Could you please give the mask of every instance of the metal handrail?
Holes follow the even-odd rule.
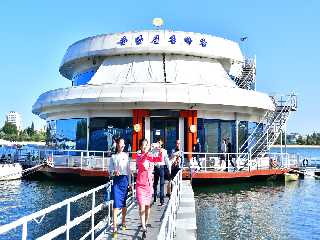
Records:
[[[265,118],[266,118],[269,113],[270,115],[270,111],[268,110],[264,115],[260,121],[257,125],[253,132],[250,135],[246,140],[241,146],[239,149],[241,150],[243,147],[243,146],[247,145],[247,147],[244,147],[246,148],[240,153],[245,153],[245,149],[247,149],[250,144],[253,141],[251,140],[256,132],[260,125],[261,124],[264,122],[265,122]]]
[[[159,234],[158,235],[157,240],[171,240],[175,237],[176,231],[176,226],[177,212],[179,208],[181,199],[182,181],[182,170],[179,170],[179,171],[175,177],[172,181],[172,189],[171,196],[166,209],[164,215],[160,228]]]
[[[0,236],[10,231],[22,226],[22,234],[21,239],[26,240],[28,235],[28,223],[35,221],[40,218],[40,223],[47,214],[52,212],[63,207],[67,207],[66,218],[66,224],[59,227],[53,230],[38,238],[43,240],[52,239],[64,233],[66,234],[66,239],[69,240],[71,235],[69,233],[70,229],[81,223],[87,219],[91,218],[91,226],[90,230],[83,235],[80,239],[85,239],[91,235],[91,239],[93,240],[95,235],[95,231],[101,227],[105,228],[109,228],[112,223],[111,210],[113,206],[113,200],[109,200],[100,204],[96,206],[96,200],[97,192],[104,190],[110,194],[111,192],[112,180],[107,183],[75,196],[64,200],[58,203],[46,208],[31,214],[23,217],[13,222],[0,226]],[[90,210],[79,216],[71,220],[71,203],[75,202],[86,197],[92,195],[92,206]],[[107,222],[102,222],[103,220],[97,224],[95,224],[94,220],[97,213],[104,209],[105,205],[108,207],[107,216],[106,215]],[[133,190],[131,196],[127,200],[129,204],[128,208],[132,207],[134,201],[132,201],[135,196],[135,191],[133,186]],[[132,183],[134,187],[136,185],[134,181]]]
[[[243,68],[247,66],[250,66],[251,71],[250,69],[249,75],[248,73],[245,78],[238,84],[239,87],[244,89],[248,89],[248,84],[247,79],[250,77],[252,77],[253,81],[251,82],[255,82],[255,76],[253,72],[256,68],[256,63],[255,58],[251,59],[250,58],[246,58],[245,62],[244,63],[244,67],[242,67],[242,70],[241,74],[243,74]]]
[[[283,107],[281,110],[281,112],[278,112],[276,118],[274,118],[272,123],[270,124],[262,135],[258,140],[257,143],[259,143],[263,137],[269,133],[269,130],[276,120],[280,120],[277,118],[281,117],[279,118],[281,119],[284,109]],[[291,98],[292,97],[288,98],[285,102],[286,106],[285,104],[284,107],[287,107],[287,103],[291,102]],[[262,146],[263,142],[262,142],[252,154],[254,155],[261,146]],[[275,138],[274,142],[276,140]],[[253,148],[252,146],[251,149]]]
[[[250,145],[249,145],[253,140],[254,139],[253,137],[257,129],[259,129],[260,124],[265,121],[265,119],[271,111],[267,111],[261,121],[257,125],[255,129],[240,148],[241,150],[247,143],[247,145],[243,151],[244,153],[246,148],[247,150]],[[284,107],[283,109],[282,107],[281,112],[278,112],[276,117],[277,118],[273,119],[272,123],[267,124],[267,128],[262,135],[256,142],[259,143],[262,139],[264,137],[268,134],[270,129],[273,125],[275,121],[280,119],[284,111]],[[292,105],[296,107],[296,100],[292,100],[297,96],[294,94],[290,94],[285,96],[288,97],[285,101],[282,101],[282,97],[280,101],[285,102],[285,105],[282,104],[278,106],[288,107],[292,107]],[[258,147],[252,154],[254,155],[261,146],[262,146],[263,142],[258,146]],[[254,147],[254,146],[250,148],[251,149],[255,148]],[[277,107],[278,105],[274,106]],[[272,98],[275,99],[275,97]],[[275,138],[274,142],[276,140]]]

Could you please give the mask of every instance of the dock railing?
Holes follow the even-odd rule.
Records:
[[[37,239],[42,240],[46,240],[53,239],[64,234],[66,240],[72,239],[70,235],[70,230],[86,220],[90,219],[91,221],[89,230],[82,236],[76,238],[83,240],[89,237],[93,240],[100,233],[104,230],[110,228],[112,223],[112,217],[113,201],[109,198],[106,199],[104,196],[111,196],[111,191],[112,181],[75,196],[53,205],[49,207],[28,215],[8,224],[0,226],[0,240],[4,234],[8,234],[12,231],[22,227],[21,238],[17,238],[23,240],[30,239],[30,235],[28,231],[28,224],[36,222],[40,228],[42,220],[49,214],[61,208],[66,208],[66,219],[65,224],[54,229],[41,236],[37,236]],[[91,208],[81,215],[71,218],[72,204],[82,199],[88,198],[91,197]],[[135,196],[135,182],[132,180],[132,190],[130,195],[128,196],[127,203],[128,208],[133,207]],[[104,217],[100,222],[95,222],[97,214],[102,212]]]
[[[280,153],[269,153],[264,157],[251,158],[253,157],[250,151],[246,153],[217,153],[211,152],[181,152],[182,160],[182,167],[192,170],[211,171],[223,171],[221,170],[233,171],[244,170],[249,171],[257,169],[266,169],[270,168],[270,160],[276,160],[279,167],[288,168],[296,167],[296,165],[301,166],[307,162],[309,165],[320,165],[315,159],[309,157],[306,162],[305,157],[296,154]],[[42,149],[38,150],[33,150],[33,155],[28,154],[21,155],[20,161],[25,163],[30,166],[40,165],[44,161],[49,162],[51,166],[58,167],[79,168],[82,170],[90,170],[107,171],[109,166],[111,152],[103,151],[70,150],[55,150]],[[128,156],[134,156],[135,152],[130,152]],[[134,163],[131,167],[135,167]]]
[[[176,224],[177,214],[180,204],[181,199],[182,183],[182,170],[180,170],[177,174],[172,181],[172,189],[171,196],[164,214],[157,240],[169,240],[174,239],[176,232]]]
[[[273,160],[276,160],[276,167],[283,168],[293,168],[301,165],[301,161],[302,157],[295,154],[281,153],[270,153],[263,157],[256,158],[252,158],[250,153],[217,153],[195,152],[184,152],[184,162],[183,167],[186,169],[190,169],[191,172],[198,171],[239,171],[243,170],[247,171],[269,169],[275,167],[271,165]],[[311,164],[315,162],[312,160],[308,162]]]
[[[257,161],[250,158],[250,153],[242,154],[244,153],[217,153],[211,152],[213,153],[201,152],[184,152],[184,167],[193,170],[209,171],[236,170],[243,168],[246,162],[246,167],[249,170],[255,167],[262,167],[262,161],[258,165]]]
[[[30,151],[20,151],[18,156],[18,161],[23,164],[31,166],[37,165],[43,162],[49,162],[51,166],[62,167],[73,167],[83,169],[99,169],[104,171],[108,168],[111,152],[105,151],[95,151],[77,150],[73,150],[39,149],[34,149]]]

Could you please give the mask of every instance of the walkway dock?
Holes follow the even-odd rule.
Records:
[[[67,199],[36,212],[18,219],[13,222],[0,226],[0,237],[4,234],[11,234],[9,232],[21,228],[21,234],[17,235],[16,239],[27,240],[33,234],[30,230],[31,223],[36,222],[40,228],[42,220],[49,214],[55,214],[58,209],[65,211],[66,223],[56,227],[55,229],[45,230],[44,235],[36,235],[38,239],[53,239],[63,236],[68,240],[74,238],[70,235],[71,229],[87,220],[91,222],[88,231],[78,232],[83,236],[79,239],[87,239],[89,236],[92,239],[112,239],[112,215],[113,201],[110,199],[105,201],[105,197],[110,196],[113,182],[111,181],[107,183],[75,196]],[[151,212],[146,237],[143,238],[140,224],[139,209],[135,197],[135,187],[130,193],[127,200],[128,212],[126,217],[127,229],[124,231],[118,229],[118,234],[116,239],[146,239],[169,240],[175,239],[192,240],[196,239],[196,223],[195,202],[191,185],[190,180],[182,181],[182,170],[180,170],[171,182],[172,185],[171,198],[165,198],[165,204],[161,207],[157,201],[151,208]],[[82,199],[91,202],[91,207],[87,208],[79,214],[72,213],[72,207]],[[104,218],[97,221],[97,214]],[[118,223],[122,223],[119,218]]]
[[[196,217],[195,202],[194,193],[191,184],[189,180],[183,180],[182,185],[182,190],[180,206],[177,214],[176,225],[177,223],[176,235],[176,239],[191,240],[197,239],[196,238],[196,232],[197,228],[196,221]]]
[[[141,224],[139,216],[139,206],[135,203],[133,207],[128,211],[126,219],[127,223],[127,228],[125,231],[119,230],[117,239],[122,240],[135,239],[139,239],[154,240],[158,235],[160,231],[161,224],[163,220],[166,210],[168,206],[168,198],[165,198],[165,204],[160,207],[158,202],[154,204],[151,209],[150,218],[148,229],[147,233],[146,238],[142,238],[142,233]],[[196,240],[196,228],[197,230],[196,222],[195,201],[193,192],[190,180],[184,180],[182,184],[180,205],[177,213],[176,226],[176,235],[175,239],[188,240]],[[97,240],[103,240],[112,239],[112,230],[103,232],[99,237],[98,235]],[[120,219],[117,221],[120,223]]]
[[[118,231],[118,235],[117,240],[140,239],[147,239],[154,240],[160,231],[161,223],[163,219],[166,207],[168,202],[168,197],[165,200],[165,205],[161,206],[157,204],[153,204],[150,215],[149,225],[147,233],[146,238],[142,238],[142,231],[140,219],[139,214],[139,206],[135,203],[133,207],[128,211],[126,219],[127,223],[127,229],[123,232],[120,228]],[[110,228],[109,231],[106,231],[96,238],[98,240],[103,240],[112,239],[112,231]],[[118,223],[121,223],[120,217]]]

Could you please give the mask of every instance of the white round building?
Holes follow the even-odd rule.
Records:
[[[49,91],[41,95],[33,106],[33,112],[46,120],[51,134],[50,141],[58,148],[86,150],[110,150],[114,139],[120,136],[124,137],[129,151],[137,151],[139,139],[146,138],[153,142],[158,135],[165,139],[165,146],[170,152],[175,146],[175,142],[178,138],[183,144],[184,151],[191,152],[198,137],[202,147],[201,152],[219,152],[222,138],[230,138],[234,152],[238,152],[240,146],[250,134],[251,127],[261,121],[267,112],[277,110],[273,100],[267,94],[255,91],[255,61],[246,61],[237,43],[232,41],[206,34],[163,30],[153,30],[100,35],[80,40],[69,47],[63,59],[59,72],[71,81],[70,87]]]

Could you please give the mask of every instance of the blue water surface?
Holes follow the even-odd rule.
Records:
[[[286,183],[283,181],[246,183],[228,184],[215,184],[203,187],[194,187],[196,201],[197,223],[197,235],[199,240],[225,239],[320,239],[320,210],[319,206],[320,198],[320,181],[312,177],[305,177],[305,179],[293,182]],[[293,153],[298,153],[307,156],[320,156],[320,149],[307,148],[300,149],[288,148],[288,152]]]

